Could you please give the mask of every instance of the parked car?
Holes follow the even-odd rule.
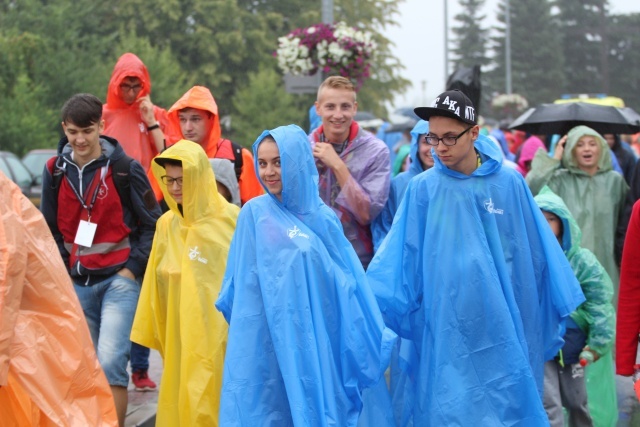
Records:
[[[42,176],[43,171],[46,163],[49,159],[57,155],[57,151],[54,149],[35,149],[30,151],[22,158],[22,162],[27,168],[35,179],[38,184],[41,184]]]
[[[10,152],[0,151],[0,170],[15,183],[19,186],[24,194],[39,208],[42,189],[41,183],[39,184],[31,173],[17,156]]]

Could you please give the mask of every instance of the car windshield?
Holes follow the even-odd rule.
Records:
[[[31,174],[21,162],[17,157],[7,156],[5,159],[9,167],[13,173],[13,178],[16,184],[21,187],[28,187],[32,184],[33,180],[33,176]]]
[[[38,177],[42,175],[46,162],[52,157],[56,155],[55,150],[44,152],[30,152],[26,154],[22,160],[22,162],[27,168],[34,177]]]

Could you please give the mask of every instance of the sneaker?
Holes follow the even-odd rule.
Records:
[[[139,391],[154,391],[157,387],[155,382],[150,379],[147,371],[139,370],[132,373],[131,378],[136,390]]]

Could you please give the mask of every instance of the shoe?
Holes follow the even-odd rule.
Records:
[[[135,387],[135,390],[140,391],[152,391],[156,390],[157,385],[149,377],[147,371],[139,370],[133,372],[131,376],[132,381]]]

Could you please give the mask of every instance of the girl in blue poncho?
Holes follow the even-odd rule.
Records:
[[[253,146],[256,169],[267,194],[251,200],[241,211],[232,243],[222,289],[216,305],[230,324],[221,399],[220,424],[226,426],[276,425],[281,426],[355,426],[362,406],[361,390],[379,380],[388,362],[395,335],[385,327],[373,295],[367,285],[363,268],[350,243],[345,237],[337,217],[320,199],[317,186],[318,174],[306,135],[299,127],[292,125],[263,132]]]

